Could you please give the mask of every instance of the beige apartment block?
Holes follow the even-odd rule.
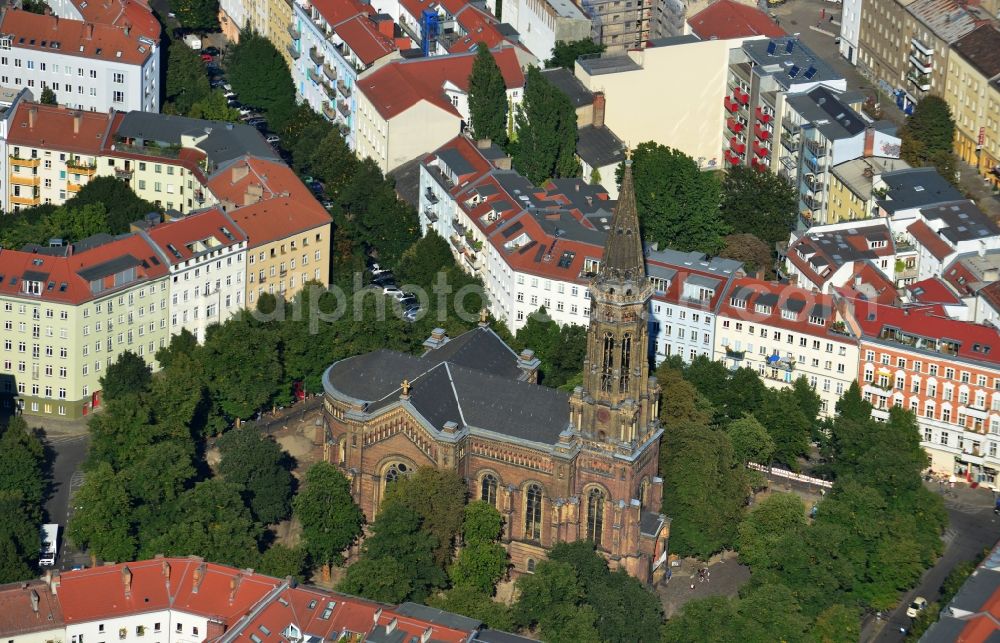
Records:
[[[994,25],[983,25],[956,42],[948,62],[947,89],[944,96],[950,107],[956,124],[955,152],[995,186],[1000,187],[1000,33]]]

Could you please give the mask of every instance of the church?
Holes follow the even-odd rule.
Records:
[[[652,291],[645,272],[631,168],[627,163],[600,267],[590,287],[592,303],[582,384],[570,394],[536,384],[539,361],[529,349],[517,355],[486,323],[453,339],[437,329],[425,343],[426,351],[421,357],[383,349],[331,364],[324,375],[324,412],[330,460],[342,468],[351,481],[353,497],[370,521],[377,515],[387,485],[423,466],[455,470],[468,482],[470,498],[493,504],[505,519],[504,539],[515,573],[530,573],[555,543],[588,538],[607,559],[612,569],[623,569],[645,583],[657,583],[665,573],[669,520],[660,513],[662,481],[657,474],[661,429],[658,420],[660,386],[648,370],[648,304]]]

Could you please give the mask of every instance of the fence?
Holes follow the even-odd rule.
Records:
[[[747,467],[754,470],[759,471],[767,475],[773,476],[820,487],[828,489],[834,486],[832,482],[818,478],[795,473],[784,469],[766,466],[754,463],[748,463]]]

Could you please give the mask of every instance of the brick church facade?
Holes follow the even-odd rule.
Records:
[[[590,539],[614,569],[623,569],[644,582],[657,582],[664,573],[670,521],[660,514],[662,483],[657,474],[661,429],[657,420],[660,387],[648,368],[647,312],[651,289],[645,274],[630,167],[626,170],[599,271],[591,286],[592,305],[583,383],[570,394],[536,384],[538,361],[529,350],[518,355],[485,324],[453,339],[438,330],[425,343],[427,351],[419,357],[383,349],[334,363],[324,374],[325,416],[330,460],[342,467],[352,482],[352,494],[370,521],[377,514],[387,485],[422,466],[455,470],[468,481],[470,498],[492,503],[505,518],[504,540],[516,573],[531,572],[554,543]]]

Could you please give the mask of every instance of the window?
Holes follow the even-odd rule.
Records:
[[[401,476],[410,474],[409,466],[404,463],[392,463],[387,469],[384,477],[386,486],[391,484],[398,480]]]
[[[587,520],[587,539],[591,541],[596,545],[600,545],[603,531],[603,515],[605,496],[602,490],[595,488],[590,491],[588,497]]]
[[[481,484],[481,500],[493,506],[496,506],[498,482],[495,476],[490,473],[488,473],[483,476]]]
[[[113,102],[118,103],[124,103],[124,92],[120,91],[113,91]]]
[[[532,540],[540,540],[542,517],[542,490],[540,486],[536,484],[531,484],[527,489],[525,496],[525,538]]]

